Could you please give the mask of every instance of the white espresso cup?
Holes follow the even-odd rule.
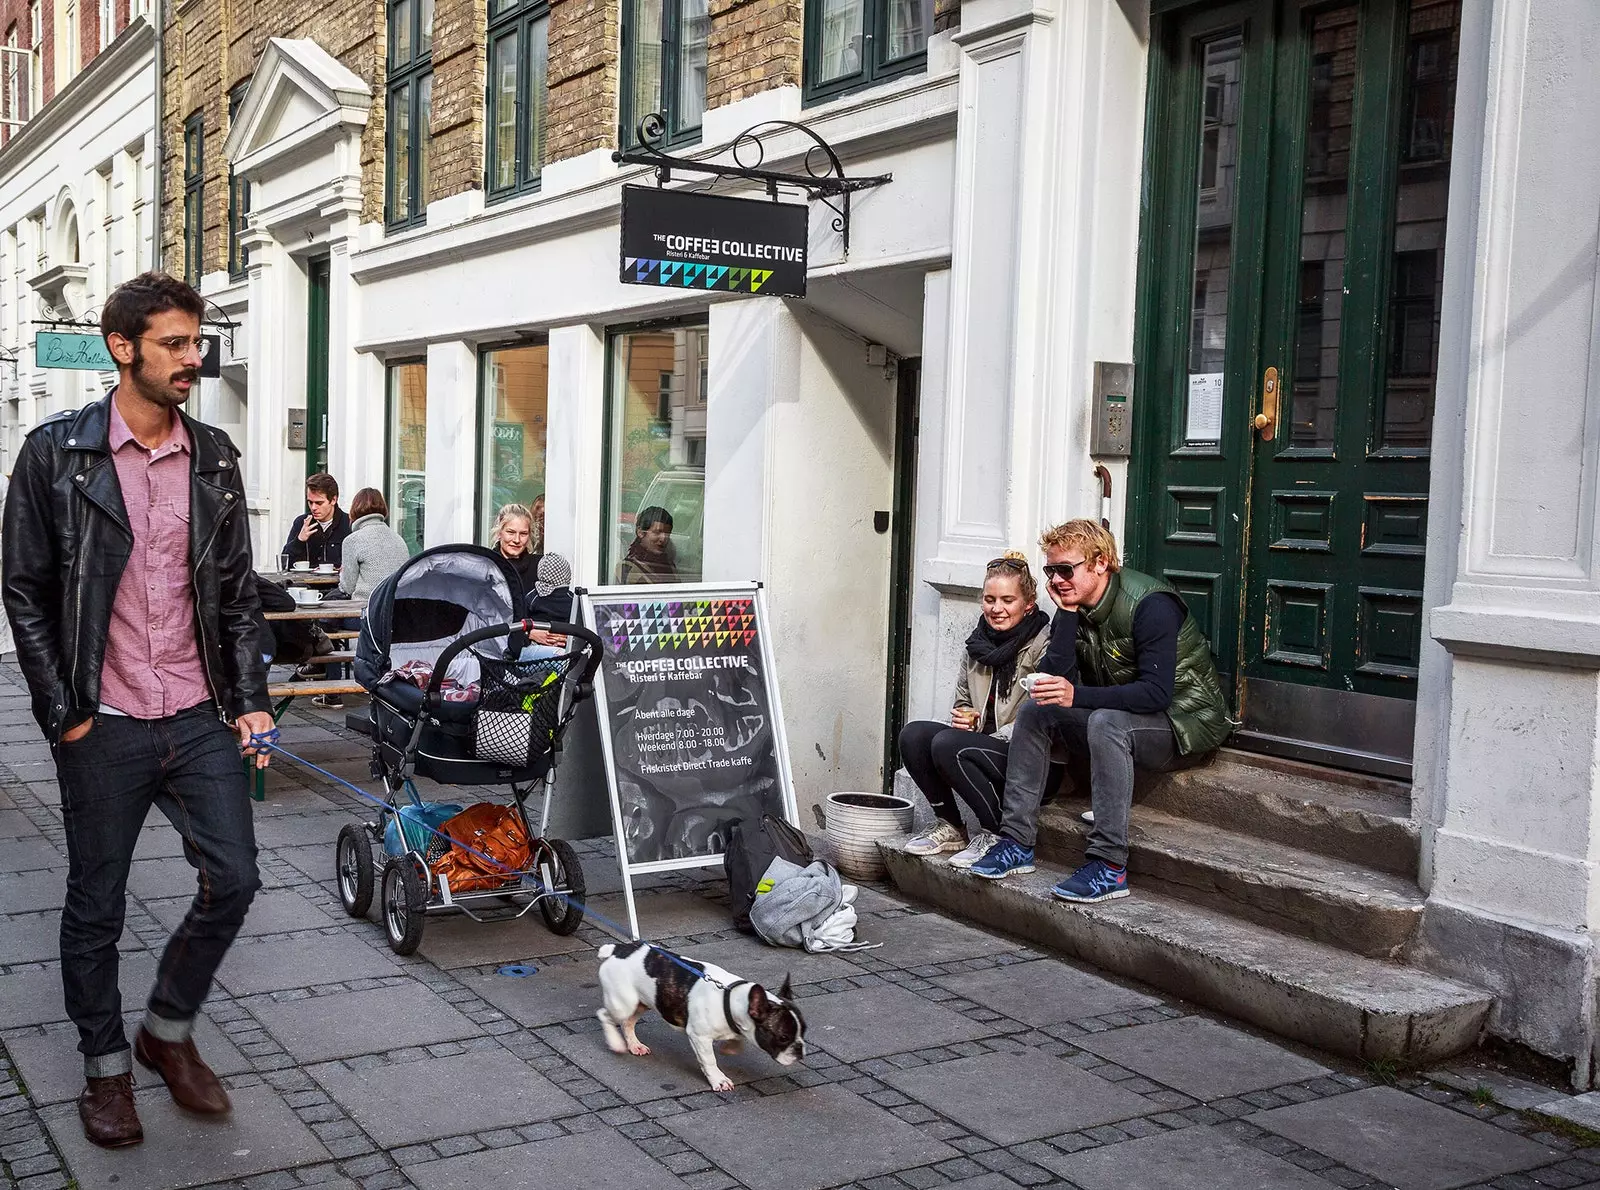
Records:
[[[297,561],[292,564],[292,571],[309,571],[311,568],[309,561]]]

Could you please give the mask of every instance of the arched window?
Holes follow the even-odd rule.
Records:
[[[63,235],[63,254],[65,263],[79,263],[81,258],[78,222],[75,212],[69,214]]]

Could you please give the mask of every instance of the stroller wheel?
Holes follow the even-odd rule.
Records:
[[[411,955],[419,946],[423,933],[428,892],[414,863],[407,855],[389,858],[384,867],[382,886],[382,916],[388,943],[395,954]]]
[[[370,909],[373,894],[374,866],[371,854],[371,845],[363,829],[357,825],[351,824],[343,827],[338,837],[336,853],[336,877],[340,895],[345,911],[352,917],[364,917]]]
[[[541,866],[548,865],[551,884],[565,895],[558,897],[545,897],[539,901],[540,912],[552,933],[563,936],[573,934],[583,922],[586,891],[584,875],[576,853],[567,841],[556,839],[546,839],[539,851],[538,862]]]

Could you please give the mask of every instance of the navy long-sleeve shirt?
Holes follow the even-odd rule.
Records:
[[[1185,613],[1179,601],[1161,592],[1147,596],[1136,608],[1132,625],[1137,677],[1122,685],[1096,686],[1084,684],[1080,677],[1077,656],[1078,612],[1060,609],[1053,615],[1050,641],[1038,671],[1066,678],[1074,687],[1073,705],[1090,709],[1114,709],[1137,713],[1165,712],[1171,704],[1174,688],[1178,637]]]

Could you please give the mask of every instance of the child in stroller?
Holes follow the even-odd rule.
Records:
[[[375,878],[374,847],[383,853],[380,894],[383,924],[392,950],[406,955],[418,948],[427,916],[458,911],[478,920],[492,903],[500,917],[509,901],[519,918],[536,905],[551,931],[570,935],[582,922],[585,885],[581,866],[570,843],[544,837],[561,738],[576,706],[589,694],[600,657],[600,638],[579,624],[523,619],[526,595],[515,570],[491,550],[471,545],[450,545],[420,552],[374,590],[362,624],[355,665],[357,679],[372,695],[373,774],[383,781],[386,803],[375,821],[345,826],[336,845],[337,882],[347,913],[364,917],[372,902]],[[415,791],[415,776],[458,786],[505,785],[511,789],[511,806],[428,803]],[[566,646],[552,655],[522,660],[530,631],[566,637]],[[543,809],[537,833],[528,818],[527,799],[542,784]]]

